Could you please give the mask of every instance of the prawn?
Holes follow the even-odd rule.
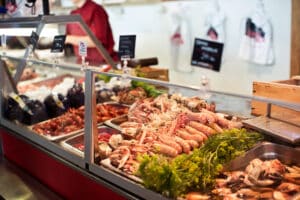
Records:
[[[197,129],[197,130],[202,132],[208,136],[209,136],[215,133],[216,131],[213,129],[207,126],[197,122],[193,121],[192,120],[189,124],[190,126],[196,129]]]

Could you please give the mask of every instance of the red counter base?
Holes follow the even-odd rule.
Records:
[[[0,133],[2,137],[3,147],[3,153],[6,158],[25,170],[34,177],[35,177],[47,186],[52,190],[63,197],[63,198],[75,200],[90,199],[101,199],[120,200],[124,200],[125,198],[115,193],[109,189],[90,179],[79,172],[51,157],[45,153],[29,144],[17,138],[3,130],[0,130]]]

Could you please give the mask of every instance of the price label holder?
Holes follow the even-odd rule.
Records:
[[[194,47],[192,55],[191,64],[191,65],[196,66],[207,68],[216,71],[220,71],[220,69],[222,58],[224,44],[222,43],[207,40],[196,38],[194,43]]]
[[[82,66],[81,65],[81,70],[83,70],[88,66],[88,62],[86,62],[87,50],[87,42],[83,41],[79,41],[78,48],[79,55],[81,56]]]
[[[1,40],[2,54],[5,55],[6,55],[7,40],[7,38],[5,34],[2,34],[1,36]]]
[[[32,32],[29,39],[29,44],[28,48],[29,52],[28,53],[27,62],[29,63],[28,60],[32,59],[33,57],[33,53],[35,49],[39,39],[39,35],[36,32],[32,31]],[[30,66],[31,64],[31,63],[29,64]]]
[[[53,41],[51,49],[51,53],[59,53],[63,52],[65,44],[66,36],[67,35],[59,35],[55,36]]]
[[[39,35],[35,32],[33,30],[29,39],[29,41],[32,46],[32,52],[34,50],[38,42],[39,38]]]
[[[201,98],[205,100],[208,100],[211,96],[212,95],[210,91],[210,85],[209,80],[207,76],[203,75],[201,78],[201,82],[199,92],[200,99]]]
[[[54,63],[53,67],[57,68],[57,64],[59,63],[58,53],[59,53],[63,52],[65,44],[66,36],[64,35],[58,35],[54,37],[51,49],[51,53],[54,53]]]
[[[128,66],[128,62],[130,61],[130,57],[129,55],[125,55],[121,57],[122,69],[122,71],[121,82],[125,85],[129,84],[131,82],[129,78],[128,80],[128,76],[130,75],[130,68]]]
[[[135,49],[136,39],[136,35],[121,35],[119,39],[119,53],[118,51],[119,58],[122,58],[124,56],[129,56],[130,58],[134,58],[135,56]]]

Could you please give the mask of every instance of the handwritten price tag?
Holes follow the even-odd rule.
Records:
[[[59,35],[55,36],[52,44],[51,51],[52,53],[56,53],[63,52],[64,49],[66,36],[64,35]]]
[[[224,44],[222,43],[211,41],[206,40],[198,38],[195,38],[193,54],[192,55],[191,65],[202,67],[214,70],[215,71],[220,71],[220,70],[222,59],[223,48]]]
[[[80,41],[78,46],[79,50],[78,48],[79,52],[79,55],[83,57],[86,57],[87,55],[87,43],[83,41]]]
[[[119,41],[119,56],[120,58],[124,56],[129,56],[129,58],[134,58],[135,56],[135,49],[136,39],[136,35],[121,35]]]

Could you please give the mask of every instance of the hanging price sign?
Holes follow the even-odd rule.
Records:
[[[79,54],[80,56],[85,57],[87,56],[87,43],[83,41],[80,41],[78,46],[79,50],[78,48]]]
[[[51,51],[52,53],[56,53],[63,52],[63,48],[64,50],[66,36],[64,35],[58,35],[56,36],[55,36],[52,44]]]
[[[222,43],[205,40],[196,38],[195,40],[193,52],[192,56],[191,65],[202,67],[214,70],[215,71],[220,71],[223,49],[224,44]]]
[[[31,44],[33,48],[34,50],[38,42],[39,38],[39,35],[35,32],[33,30],[29,39],[30,44]]]
[[[130,58],[134,58],[135,56],[135,49],[136,39],[136,35],[121,35],[119,41],[119,53],[118,53],[120,58],[124,56],[129,56]]]

